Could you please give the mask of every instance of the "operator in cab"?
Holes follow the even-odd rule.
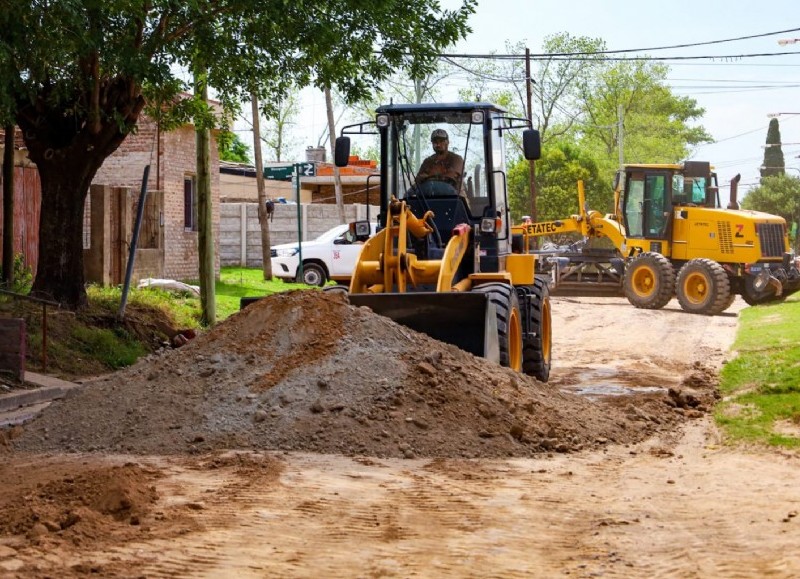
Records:
[[[464,166],[464,159],[459,155],[449,151],[449,140],[447,132],[442,129],[435,129],[431,134],[431,142],[434,150],[434,154],[426,158],[422,163],[416,177],[416,183],[419,185],[427,181],[440,181],[450,185],[457,190],[461,189]]]

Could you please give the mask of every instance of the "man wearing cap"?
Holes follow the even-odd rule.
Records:
[[[463,173],[464,162],[461,156],[448,150],[449,146],[449,139],[446,131],[442,129],[435,129],[431,135],[431,142],[435,153],[423,161],[416,177],[417,185],[428,180],[445,182],[460,190]]]

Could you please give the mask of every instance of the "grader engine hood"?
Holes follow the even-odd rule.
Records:
[[[679,207],[675,211],[675,242],[685,241],[690,249],[686,257],[711,257],[721,262],[749,263],[765,259],[780,259],[788,249],[785,221],[779,217],[755,211],[743,210],[717,210],[705,208]],[[681,257],[680,247],[676,244],[676,257]]]

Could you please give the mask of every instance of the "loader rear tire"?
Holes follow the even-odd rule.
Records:
[[[528,315],[528,335],[523,337],[523,372],[542,382],[548,382],[551,365],[552,337],[552,327],[549,291],[546,278],[537,276],[533,286],[526,286],[520,289],[528,294],[527,298],[529,302],[528,311],[523,308],[523,315]]]
[[[672,263],[661,254],[653,252],[643,252],[630,260],[626,267],[623,284],[626,297],[631,304],[640,309],[662,309],[671,299],[675,289],[675,272]]]
[[[705,258],[697,258],[689,261],[682,267],[678,275],[676,291],[679,303],[684,311],[691,313],[706,315],[717,315],[730,306],[730,298],[731,294],[730,281],[723,267],[715,261]]]
[[[513,286],[501,283],[489,283],[473,288],[473,292],[488,294],[489,301],[495,305],[499,347],[500,365],[522,372],[522,334],[521,317],[518,299]]]

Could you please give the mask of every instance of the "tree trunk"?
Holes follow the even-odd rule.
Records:
[[[5,287],[9,290],[13,289],[14,281],[14,196],[15,191],[14,182],[14,137],[15,125],[11,124],[5,127],[5,134],[2,181],[3,193],[3,236],[2,243],[3,257],[2,262],[3,280]]]
[[[214,248],[212,224],[212,209],[210,167],[210,130],[206,128],[197,128],[196,133],[197,177],[198,181],[198,245],[201,300],[201,322],[208,326],[212,326],[216,321],[215,294]],[[206,71],[202,70],[195,75],[195,89],[205,103],[208,99],[208,91],[206,77]]]
[[[63,108],[64,103],[41,95],[32,101],[25,99],[17,101],[16,119],[28,150],[29,158],[36,164],[41,181],[42,197],[39,232],[39,258],[36,275],[31,293],[59,302],[64,308],[77,309],[87,304],[83,263],[83,218],[85,197],[96,173],[105,160],[116,150],[136,124],[144,104],[140,89],[133,79],[115,77],[103,84],[102,113],[98,122],[88,122],[89,111],[78,104],[92,101],[85,95],[75,94],[75,105],[67,109]]]
[[[264,179],[262,153],[260,127],[260,115],[257,96],[254,92],[251,96],[253,123],[253,143],[257,188],[258,210],[258,217],[261,234],[263,280],[272,280],[270,227],[266,204],[267,200],[266,196]]]
[[[87,304],[84,273],[83,246],[83,220],[85,199],[92,180],[104,157],[97,159],[90,155],[79,156],[67,155],[53,162],[37,164],[40,176],[42,192],[39,234],[39,256],[36,276],[30,295],[56,301],[68,309],[79,309]]]
[[[330,88],[326,87],[324,91],[325,95],[327,114],[329,138],[332,156],[335,154],[335,126]],[[334,165],[333,169],[334,181],[335,197],[341,224],[346,224],[346,219],[344,209],[342,188],[339,167]]]

